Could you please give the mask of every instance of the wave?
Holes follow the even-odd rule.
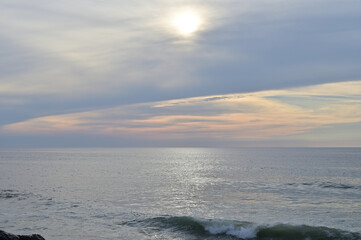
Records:
[[[332,228],[312,226],[302,225],[276,224],[277,225],[264,225],[248,222],[225,220],[208,220],[189,217],[161,216],[163,217],[148,218],[148,219],[128,221],[121,224],[124,225],[141,228],[143,232],[155,231],[157,232],[164,231],[192,235],[196,239],[237,239],[272,240],[356,240],[361,240],[361,234]]]
[[[0,190],[0,199],[8,199],[15,198],[19,200],[23,200],[29,197],[30,194],[26,193],[22,193],[14,190],[6,189],[4,190]]]
[[[302,183],[290,183],[286,185],[295,186],[314,186],[327,189],[343,189],[345,190],[350,189],[357,190],[361,190],[361,186],[357,185],[345,184],[341,183],[327,182],[306,182]]]

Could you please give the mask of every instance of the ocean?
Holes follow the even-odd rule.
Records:
[[[361,148],[250,148],[228,149],[206,148],[130,148],[110,149],[90,148],[88,149],[0,149],[0,229],[15,234],[40,234],[47,240],[112,240],[116,239],[161,240],[266,239],[312,240],[317,239],[361,239]]]

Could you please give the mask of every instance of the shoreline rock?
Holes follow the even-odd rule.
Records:
[[[5,232],[5,231],[0,230],[0,240],[45,240],[42,236],[38,234],[26,235],[17,235]]]

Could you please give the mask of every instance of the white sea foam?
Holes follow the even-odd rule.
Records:
[[[218,220],[220,221],[212,221],[204,223],[203,221],[202,225],[203,225],[205,230],[212,234],[224,234],[237,237],[239,238],[246,239],[255,238],[257,234],[257,231],[258,225],[254,224],[242,224],[242,225],[227,221],[222,221]]]

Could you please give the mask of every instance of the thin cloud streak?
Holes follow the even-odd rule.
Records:
[[[247,93],[219,95],[172,100],[123,106],[93,111],[42,117],[7,125],[2,128],[3,133],[19,135],[49,135],[69,133],[89,134],[124,138],[128,137],[151,140],[155,139],[164,141],[178,139],[184,140],[191,139],[210,139],[221,141],[225,139],[234,142],[248,140],[271,140],[275,137],[296,135],[302,133],[310,133],[314,130],[325,128],[332,128],[338,125],[361,122],[361,81],[353,81],[318,85],[305,87]],[[295,98],[297,104],[292,103]]]

